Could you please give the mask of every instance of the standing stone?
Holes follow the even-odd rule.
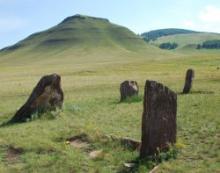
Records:
[[[32,93],[24,105],[18,110],[14,116],[8,123],[24,122],[28,119],[31,118],[32,114],[36,112],[44,112],[54,110],[57,108],[62,108],[63,100],[64,100],[64,96],[63,92],[61,88],[61,78],[59,75],[55,74],[50,74],[52,75],[47,75],[42,77],[34,89],[33,89]]]
[[[188,94],[189,93],[192,86],[192,84],[194,76],[194,70],[190,69],[188,69],[186,73],[185,82],[185,84],[183,90],[183,94]]]
[[[144,109],[142,117],[142,141],[140,153],[140,157],[143,158],[148,156],[152,156],[158,153],[158,148],[160,152],[161,151],[165,151],[169,148],[169,144],[172,144],[176,142],[176,123],[177,101],[177,94],[172,91],[168,88],[159,83],[152,81],[146,81],[145,87],[144,102]]]
[[[137,95],[138,95],[139,90],[138,83],[135,81],[123,81],[125,82],[121,83],[120,87],[120,91],[121,95],[120,101],[124,101],[126,98],[131,97]]]

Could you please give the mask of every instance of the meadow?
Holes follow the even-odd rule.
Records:
[[[0,57],[0,122],[6,122],[26,100],[36,84],[43,75],[57,72],[62,78],[62,86],[65,96],[63,110],[46,114],[30,122],[1,127],[0,132],[0,172],[4,173],[47,172],[66,172],[70,173],[81,172],[98,173],[127,172],[135,172],[146,173],[157,164],[152,161],[138,162],[134,170],[125,170],[124,163],[137,159],[139,155],[138,151],[129,150],[116,141],[106,138],[106,136],[128,137],[139,140],[141,135],[141,119],[143,108],[143,89],[146,80],[155,80],[162,83],[178,93],[182,91],[186,70],[192,67],[195,71],[195,78],[192,92],[187,95],[178,94],[177,135],[177,144],[178,152],[176,158],[171,158],[160,163],[157,172],[169,173],[173,172],[177,173],[186,172],[191,173],[220,172],[220,96],[220,62],[219,51],[170,52],[162,51],[157,54],[151,53],[147,54],[105,50],[95,51],[89,50],[81,52],[63,53],[62,56],[55,54],[47,58],[37,55],[29,58],[20,56],[16,59],[12,57]],[[140,98],[129,102],[119,103],[119,86],[121,82],[128,79],[137,81],[140,87]],[[90,159],[86,150],[74,148],[66,142],[67,138],[85,133],[89,139],[91,149],[103,150],[103,156],[98,159]],[[12,153],[11,148],[18,149]]]

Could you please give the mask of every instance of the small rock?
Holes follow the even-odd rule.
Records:
[[[86,142],[84,142],[77,139],[78,140],[70,141],[69,140],[69,144],[74,147],[76,148],[80,148],[78,149],[82,148],[86,148],[90,145]]]
[[[135,165],[135,163],[124,163],[124,166],[128,168],[133,168]]]
[[[93,150],[95,151],[92,151],[89,153],[89,157],[92,159],[100,159],[104,157],[104,155],[103,150]]]

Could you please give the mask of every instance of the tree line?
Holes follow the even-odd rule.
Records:
[[[168,43],[163,43],[158,46],[162,49],[169,49],[167,50],[175,49],[179,46],[178,45],[177,43],[173,43],[167,42]]]
[[[220,40],[208,40],[210,41],[206,41],[201,44],[199,44],[197,45],[197,49],[220,49]]]

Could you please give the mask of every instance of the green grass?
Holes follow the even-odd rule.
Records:
[[[45,53],[40,57],[31,53],[25,57],[16,54],[10,57],[0,56],[0,76],[1,80],[0,91],[0,122],[6,122],[26,100],[35,85],[42,75],[56,72],[62,76],[62,85],[65,95],[65,101],[63,110],[54,116],[49,115],[27,123],[4,127],[0,128],[0,172],[23,172],[97,172],[101,173],[127,171],[123,168],[123,163],[138,159],[138,152],[126,149],[116,141],[108,140],[105,136],[113,135],[120,137],[129,137],[140,140],[143,90],[146,79],[156,80],[163,83],[176,92],[182,92],[186,69],[191,68],[195,69],[195,79],[192,93],[188,95],[178,95],[178,112],[177,116],[178,130],[178,143],[179,149],[177,157],[161,163],[158,172],[193,172],[220,172],[220,166],[220,135],[220,120],[219,116],[220,110],[220,74],[216,67],[220,64],[219,53],[200,52],[200,54],[170,54],[158,52],[150,52],[146,54],[135,53],[116,50],[111,52],[108,48],[95,51],[91,51],[87,54],[72,51],[72,55],[68,52],[60,54],[49,55]],[[87,151],[74,148],[65,143],[66,138],[85,133],[89,136],[92,149],[103,149],[104,157],[97,160],[90,159]],[[129,102],[119,103],[120,96],[119,91],[119,86],[121,82],[128,79],[136,80],[140,86],[140,97]],[[148,161],[138,164],[135,171],[145,173],[151,169],[155,162]],[[13,160],[8,158],[7,153],[9,146],[24,149],[22,153]]]

